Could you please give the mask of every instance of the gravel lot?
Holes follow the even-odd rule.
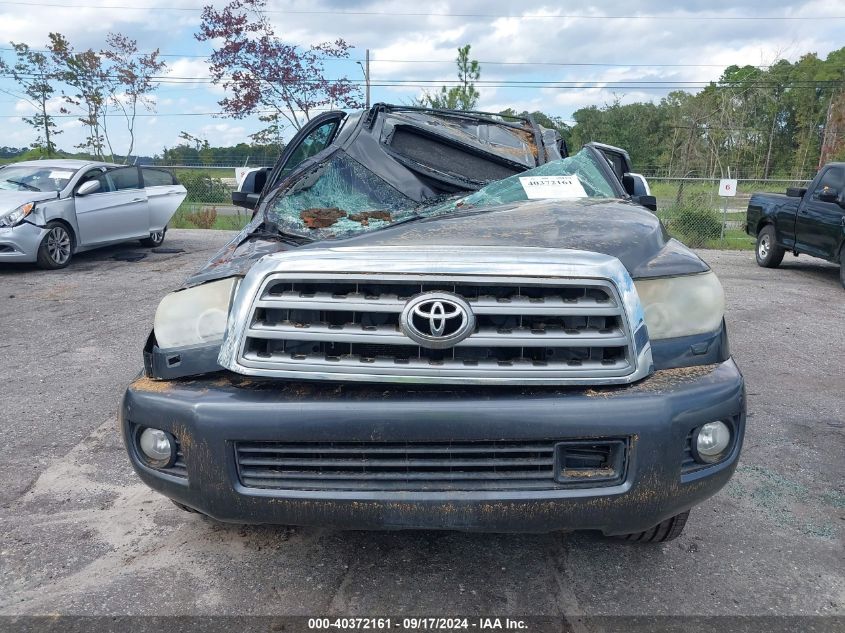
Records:
[[[745,451],[737,474],[727,488],[694,511],[683,537],[664,546],[632,546],[607,541],[590,534],[546,535],[488,535],[441,532],[364,533],[310,529],[221,525],[183,512],[141,484],[130,467],[114,425],[120,393],[141,367],[140,352],[159,300],[228,239],[226,232],[173,230],[164,246],[185,249],[183,254],[152,254],[134,263],[114,260],[121,252],[147,252],[130,244],[78,256],[67,270],[51,272],[0,265],[0,360],[0,478],[0,614],[272,614],[276,615],[477,614],[567,615],[584,614],[845,614],[845,484],[842,477],[845,460],[845,295],[833,266],[809,258],[788,256],[781,270],[760,270],[749,252],[702,252],[725,284],[733,352],[748,381],[749,417]]]

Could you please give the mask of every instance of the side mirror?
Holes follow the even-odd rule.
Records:
[[[627,173],[623,176],[622,181],[623,187],[628,194],[633,197],[650,196],[651,194],[650,188],[645,177],[640,174],[634,173]]]
[[[237,191],[232,193],[232,201],[234,205],[253,210],[256,208],[258,201],[266,183],[270,170],[269,168],[255,170],[246,174]]]
[[[826,189],[819,194],[818,198],[820,202],[837,203],[840,197],[835,191],[830,189]]]
[[[84,183],[77,189],[76,194],[78,196],[85,196],[96,192],[100,190],[101,186],[99,180],[92,180]]]
[[[637,203],[653,212],[657,212],[657,200],[655,196],[649,195],[642,195],[640,196],[633,196],[632,200]]]
[[[257,206],[260,194],[254,193],[249,193],[240,191],[236,191],[231,193],[233,205],[252,210],[254,210]]]
[[[792,187],[786,188],[786,196],[791,197],[795,197],[800,198],[804,196],[807,190],[806,188]]]

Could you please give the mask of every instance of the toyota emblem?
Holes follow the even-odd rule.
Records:
[[[475,318],[468,303],[456,295],[444,292],[429,292],[418,295],[407,302],[400,317],[400,325],[404,334],[421,346],[429,348],[439,349],[451,347],[468,337],[475,330]]]

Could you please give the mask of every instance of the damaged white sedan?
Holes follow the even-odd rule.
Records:
[[[156,247],[163,242],[168,223],[187,194],[186,190],[169,171],[154,167],[125,166],[91,161],[62,159],[21,162],[0,167],[0,262],[33,262],[46,270],[66,267],[75,253],[130,240],[139,240],[143,246]]]

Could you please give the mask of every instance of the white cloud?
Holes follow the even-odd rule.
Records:
[[[226,93],[222,85],[211,83],[211,75],[208,63],[205,59],[184,57],[173,60],[169,60],[165,75],[171,83],[165,84],[172,89],[189,90],[202,90],[214,95],[216,100]]]
[[[97,5],[114,6],[112,0],[87,0],[84,6],[31,6],[23,7],[19,5],[0,7],[0,41],[28,42],[34,49],[47,44],[49,32],[60,32],[69,39],[76,49],[83,50],[90,47],[98,50],[104,46],[105,35],[112,31],[119,31],[139,40],[142,46],[153,48],[171,43],[169,36],[194,26],[198,21],[198,13],[145,10],[136,10],[124,8],[105,8]],[[166,6],[181,8],[198,6],[191,0],[169,0]],[[159,43],[151,45],[154,40]]]
[[[39,111],[35,106],[35,105],[24,99],[19,99],[15,102],[14,111],[23,115],[29,116]],[[48,114],[56,115],[60,113],[61,109],[66,106],[64,99],[55,96],[47,102],[47,110]]]
[[[244,125],[234,124],[226,122],[207,124],[200,127],[199,137],[208,139],[210,144],[214,146],[229,146],[248,141],[248,133]]]

